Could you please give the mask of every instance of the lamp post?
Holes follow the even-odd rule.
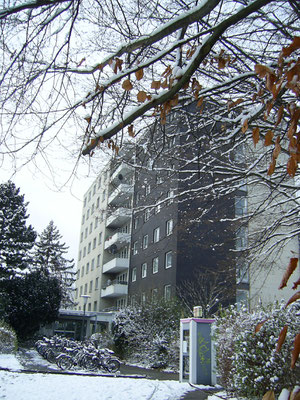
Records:
[[[88,300],[91,297],[88,295],[81,295],[81,296],[83,299],[83,316],[81,330],[81,340],[83,340],[86,335],[86,329],[85,332],[85,336],[84,333],[84,327],[85,319],[86,307]]]

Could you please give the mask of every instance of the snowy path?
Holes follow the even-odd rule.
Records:
[[[100,377],[47,374],[35,374],[0,371],[0,399],[11,400],[82,400],[87,398],[91,398],[95,400],[177,400],[186,392],[192,389],[187,383],[181,383],[174,381],[163,381],[143,379]],[[0,355],[0,367],[22,370],[22,366],[14,356],[10,355]]]

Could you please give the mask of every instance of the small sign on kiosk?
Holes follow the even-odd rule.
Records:
[[[215,353],[212,338],[211,338],[213,319],[194,318],[180,319],[180,381],[182,382],[186,381],[192,384],[214,385],[216,384],[215,363]],[[194,310],[194,315],[201,310]]]

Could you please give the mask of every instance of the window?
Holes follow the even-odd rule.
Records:
[[[83,291],[83,286],[80,286],[80,297],[82,295]]]
[[[79,254],[78,261],[80,261],[82,256],[82,252],[80,249]]]
[[[95,290],[98,290],[99,288],[99,277],[97,277],[95,281]]]
[[[171,299],[171,285],[165,285],[164,288],[164,297],[166,301],[167,299],[167,301]]]
[[[85,222],[85,215],[83,215],[82,218],[82,224],[86,223]]]
[[[95,208],[95,206],[93,202],[91,209],[91,216],[94,212]]]
[[[93,187],[93,196],[96,192],[96,183]]]
[[[84,266],[82,266],[81,271],[81,277],[83,277],[84,273]]]
[[[100,264],[101,254],[98,254],[97,257],[97,267],[100,267]]]
[[[151,294],[152,300],[156,300],[158,296],[158,290],[157,288],[153,288],[151,291]]]
[[[93,285],[93,281],[90,281],[89,288],[89,293],[93,292],[92,291]]]
[[[88,311],[91,311],[91,303],[88,303]]]
[[[87,198],[84,198],[84,208],[86,206]]]
[[[151,211],[149,208],[145,210],[144,216],[144,220],[145,222],[149,220],[150,218]]]
[[[98,244],[101,244],[102,242],[102,232],[100,232],[98,238]]]
[[[87,256],[86,255],[86,247],[84,247],[83,252],[83,257]]]
[[[93,223],[91,222],[90,224],[89,233],[91,233],[93,229]]]
[[[241,258],[237,262],[236,269],[236,273],[237,283],[249,283],[249,266],[247,262]]]
[[[247,228],[244,226],[243,226],[239,228],[236,233],[236,249],[238,250],[242,250],[246,249],[247,245]]]
[[[171,252],[167,252],[165,255],[165,268],[169,268],[172,267],[172,252],[170,251]]]
[[[160,227],[158,227],[154,229],[153,235],[153,239],[154,243],[158,242],[160,238]]]
[[[86,239],[88,235],[88,227],[86,227],[85,231],[85,235],[84,235]]]
[[[97,301],[94,301],[94,306],[93,311],[97,311]]]
[[[146,278],[147,274],[147,263],[143,263],[142,266],[141,270],[141,274],[142,278]]]
[[[134,282],[136,281],[136,268],[135,266],[132,270],[132,280],[131,278],[132,282]]]
[[[104,188],[102,195],[102,202],[105,200],[106,196],[106,191]]]
[[[101,186],[101,177],[99,177],[98,184],[98,188],[102,187]]]
[[[95,270],[94,269],[95,259],[93,258],[91,262],[91,271]]]
[[[157,273],[158,271],[159,261],[158,257],[155,257],[152,261],[152,270],[153,274]]]
[[[88,285],[87,282],[84,286],[84,293],[86,296],[87,292],[87,289]]]
[[[138,241],[135,241],[133,244],[133,255],[136,255],[138,252]]]
[[[247,214],[247,198],[245,197],[236,197],[235,200],[235,212],[236,216],[242,216]]]
[[[139,228],[138,227],[138,217],[135,217],[133,223],[134,230],[135,229]]]
[[[89,242],[88,245],[88,255],[90,253],[91,249],[91,242]]]
[[[156,178],[156,183],[159,184],[163,183],[163,179],[162,176],[157,175]]]
[[[166,224],[166,235],[168,236],[172,234],[173,230],[173,219],[171,219],[167,221]]]
[[[147,184],[145,187],[145,194],[146,196],[150,194],[151,190],[151,188],[150,184]]]
[[[94,228],[96,229],[98,226],[99,218],[97,217],[96,216],[95,221]]]
[[[144,291],[141,295],[141,303],[144,304],[146,303],[146,294]]]
[[[91,199],[91,192],[89,192],[88,195],[88,201],[92,200]]]
[[[87,212],[86,218],[88,221],[90,214],[90,209],[88,209]]]
[[[93,240],[93,249],[97,248],[96,247],[97,240],[96,236]]]
[[[80,277],[80,267],[77,271],[76,276],[77,281]]]
[[[78,296],[78,290],[76,287],[75,292],[75,297],[77,300]]]
[[[148,247],[148,235],[145,235],[143,238],[143,249],[147,249]]]
[[[88,274],[89,270],[89,265],[90,267],[89,261],[86,265],[86,274]]]
[[[173,190],[169,190],[167,193],[167,205],[170,205],[173,201],[174,196],[174,192]]]
[[[161,209],[161,205],[160,204],[156,206],[154,210],[156,215],[157,214],[159,213]]]
[[[83,234],[85,233],[81,232],[80,238],[80,242],[84,241],[83,240]]]
[[[248,300],[249,293],[247,290],[243,290],[237,289],[236,294],[236,302],[238,311],[244,306],[248,308],[249,302],[249,298]]]

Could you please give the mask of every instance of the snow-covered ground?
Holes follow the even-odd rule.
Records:
[[[145,399],[158,400],[178,400],[186,392],[192,389],[187,383],[181,383],[174,381],[163,381],[144,379],[102,377],[48,374],[36,374],[17,372],[0,371],[0,399],[11,400],[80,400],[88,398],[93,398],[99,400],[141,400]],[[14,355],[6,355],[0,354],[0,367],[15,370],[23,370],[22,366]]]

